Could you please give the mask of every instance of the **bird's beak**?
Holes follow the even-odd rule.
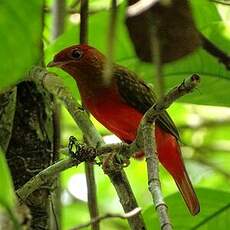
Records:
[[[58,62],[52,61],[48,63],[47,66],[48,67],[53,67],[57,66],[57,67],[62,65],[60,64],[62,63]]]
[[[61,68],[63,66],[72,62],[72,60],[68,61],[52,61],[47,64],[47,67],[60,67]]]
[[[52,61],[48,63],[47,66],[48,67],[52,67],[57,66],[57,63],[53,61]]]

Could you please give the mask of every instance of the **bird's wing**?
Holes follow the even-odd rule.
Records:
[[[156,96],[154,93],[142,80],[138,79],[136,74],[123,68],[124,67],[116,66],[113,76],[115,80],[120,94],[125,102],[135,108],[140,112],[144,114],[156,101]],[[163,112],[157,119],[156,121],[160,126],[161,127],[171,133],[178,139],[179,139],[179,134],[176,127],[174,123],[170,117],[167,112]]]

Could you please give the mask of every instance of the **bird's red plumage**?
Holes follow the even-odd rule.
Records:
[[[55,56],[54,60],[62,68],[74,77],[78,85],[83,102],[92,115],[107,128],[125,142],[131,142],[135,139],[138,127],[144,113],[131,104],[124,100],[118,88],[118,85],[114,77],[108,85],[103,85],[103,72],[102,68],[105,60],[105,58],[100,52],[93,48],[85,45],[83,46],[73,46],[65,49]],[[159,122],[155,128],[155,134],[158,157],[161,163],[173,177],[192,215],[199,213],[199,203],[188,176],[181,156],[181,151],[177,139],[173,134],[162,127]],[[83,57],[79,60],[75,61],[72,57],[72,60],[70,56],[73,49],[80,49],[83,53]],[[138,87],[138,80],[134,84],[126,87]],[[127,75],[128,71],[124,69],[125,72]],[[143,91],[143,87],[139,89]]]

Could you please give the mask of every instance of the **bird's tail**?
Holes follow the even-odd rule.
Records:
[[[186,171],[183,160],[181,154],[180,147],[178,143],[176,138],[174,136],[157,125],[156,124],[155,131],[156,141],[158,157],[161,163],[173,177],[188,207],[190,212],[192,215],[196,215],[200,210],[199,202],[196,195],[191,183],[191,182]]]

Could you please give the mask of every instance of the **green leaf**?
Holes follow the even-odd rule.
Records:
[[[165,199],[167,204],[169,208],[169,212],[170,218],[175,229],[180,230],[193,230],[197,229],[202,230],[217,230],[215,229],[225,230],[229,229],[230,223],[230,193],[225,192],[216,190],[206,189],[196,189],[198,197],[200,201],[201,209],[200,213],[196,216],[191,216],[188,211],[179,193],[174,194],[169,196]],[[160,229],[159,220],[154,209],[151,204],[144,212],[144,218],[147,225],[148,230],[156,229]]]
[[[14,84],[23,79],[25,73],[30,67],[38,62],[41,46],[40,48],[41,31],[42,27],[41,23],[41,19],[42,1],[38,0],[32,1],[29,4],[25,1],[17,0],[11,1],[5,0],[0,1],[0,42],[1,46],[0,59],[1,64],[0,73],[0,91]]]
[[[0,147],[0,173],[1,177],[0,184],[0,203],[1,205],[9,210],[13,207],[14,207],[15,201],[15,197],[12,180],[11,179],[10,173],[5,157],[3,152]]]

